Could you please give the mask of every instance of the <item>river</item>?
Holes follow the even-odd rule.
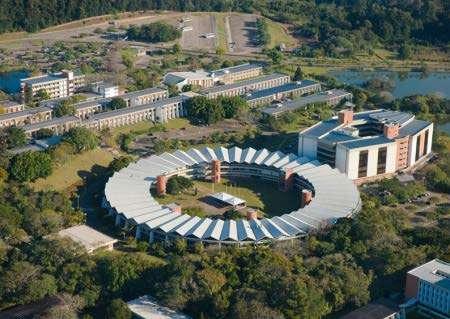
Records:
[[[0,90],[10,94],[18,93],[20,90],[20,81],[21,79],[29,77],[30,74],[31,73],[25,70],[18,70],[16,71],[7,72],[3,73],[0,73]]]
[[[370,71],[348,70],[330,71],[329,74],[344,83],[360,86],[365,82],[373,78],[390,79],[394,81],[395,87],[391,93],[392,93],[395,98],[400,98],[411,95],[420,94],[427,94],[436,93],[447,98],[450,98],[450,72],[433,72],[428,74],[424,74],[420,72],[413,72],[401,73],[390,71]]]

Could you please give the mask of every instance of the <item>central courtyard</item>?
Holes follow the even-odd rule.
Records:
[[[211,199],[210,195],[214,193],[225,192],[229,194],[240,198],[246,201],[247,208],[241,209],[243,218],[248,208],[253,208],[257,210],[259,217],[271,217],[276,216],[298,209],[300,202],[300,195],[293,191],[285,192],[278,189],[277,185],[268,181],[257,179],[248,179],[244,178],[236,179],[225,179],[224,177],[220,183],[212,183],[209,181],[193,180],[193,187],[176,195],[167,194],[162,197],[158,197],[158,203],[165,204],[175,203],[181,206],[186,213],[200,217],[220,215],[233,208],[218,205]]]

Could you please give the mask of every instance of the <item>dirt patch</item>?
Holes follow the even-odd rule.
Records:
[[[193,15],[188,17],[192,20],[191,21],[187,21],[182,24],[186,27],[192,27],[192,30],[183,32],[180,42],[181,47],[188,50],[201,49],[205,50],[209,52],[214,52],[216,47],[216,38],[206,38],[205,35],[211,33],[215,33],[215,20],[213,15],[209,14],[203,14],[201,15]]]
[[[257,16],[249,14],[232,14],[229,20],[230,22],[231,35],[232,43],[233,53],[244,53],[244,54],[261,52],[262,48],[256,45],[256,22]]]

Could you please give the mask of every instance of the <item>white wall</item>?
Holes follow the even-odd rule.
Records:
[[[411,136],[409,140],[408,155],[408,166],[410,166],[414,165],[415,161],[416,153],[416,147],[417,139],[419,134],[418,134]]]
[[[348,150],[347,157],[347,176],[351,179],[357,179],[358,177],[359,157],[359,149],[350,149],[352,150]]]
[[[305,156],[311,159],[317,159],[317,139],[315,138],[304,136],[300,134],[299,135],[298,155],[301,156]]]
[[[431,125],[426,128],[429,129],[428,138],[428,146],[426,152],[426,154],[430,153],[432,148],[432,143],[434,127],[433,123],[431,123]]]
[[[348,156],[346,148],[339,144],[337,144],[336,149],[335,163],[335,167],[342,173],[348,174],[347,173],[347,156]]]

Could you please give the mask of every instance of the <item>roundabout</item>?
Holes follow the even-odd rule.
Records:
[[[182,150],[143,158],[114,174],[108,181],[105,187],[105,194],[102,204],[115,219],[116,225],[135,232],[138,239],[152,241],[168,241],[179,238],[192,242],[200,241],[209,244],[230,245],[256,244],[297,238],[336,222],[338,218],[351,216],[360,210],[361,204],[359,193],[354,183],[337,170],[304,157],[278,152],[271,152],[266,149],[256,150],[252,148],[243,149],[236,147],[228,148],[220,147],[215,149],[207,148]],[[174,176],[182,176],[193,179],[219,183],[222,178],[247,179],[257,182],[262,181],[271,183],[275,190],[298,193],[300,205],[297,209],[269,218],[258,219],[255,214],[247,214],[247,218],[235,220],[224,220],[214,216],[202,218],[184,213],[181,206],[174,204],[163,204],[158,202],[159,196],[164,196],[168,179]],[[152,197],[152,192],[158,195]]]

